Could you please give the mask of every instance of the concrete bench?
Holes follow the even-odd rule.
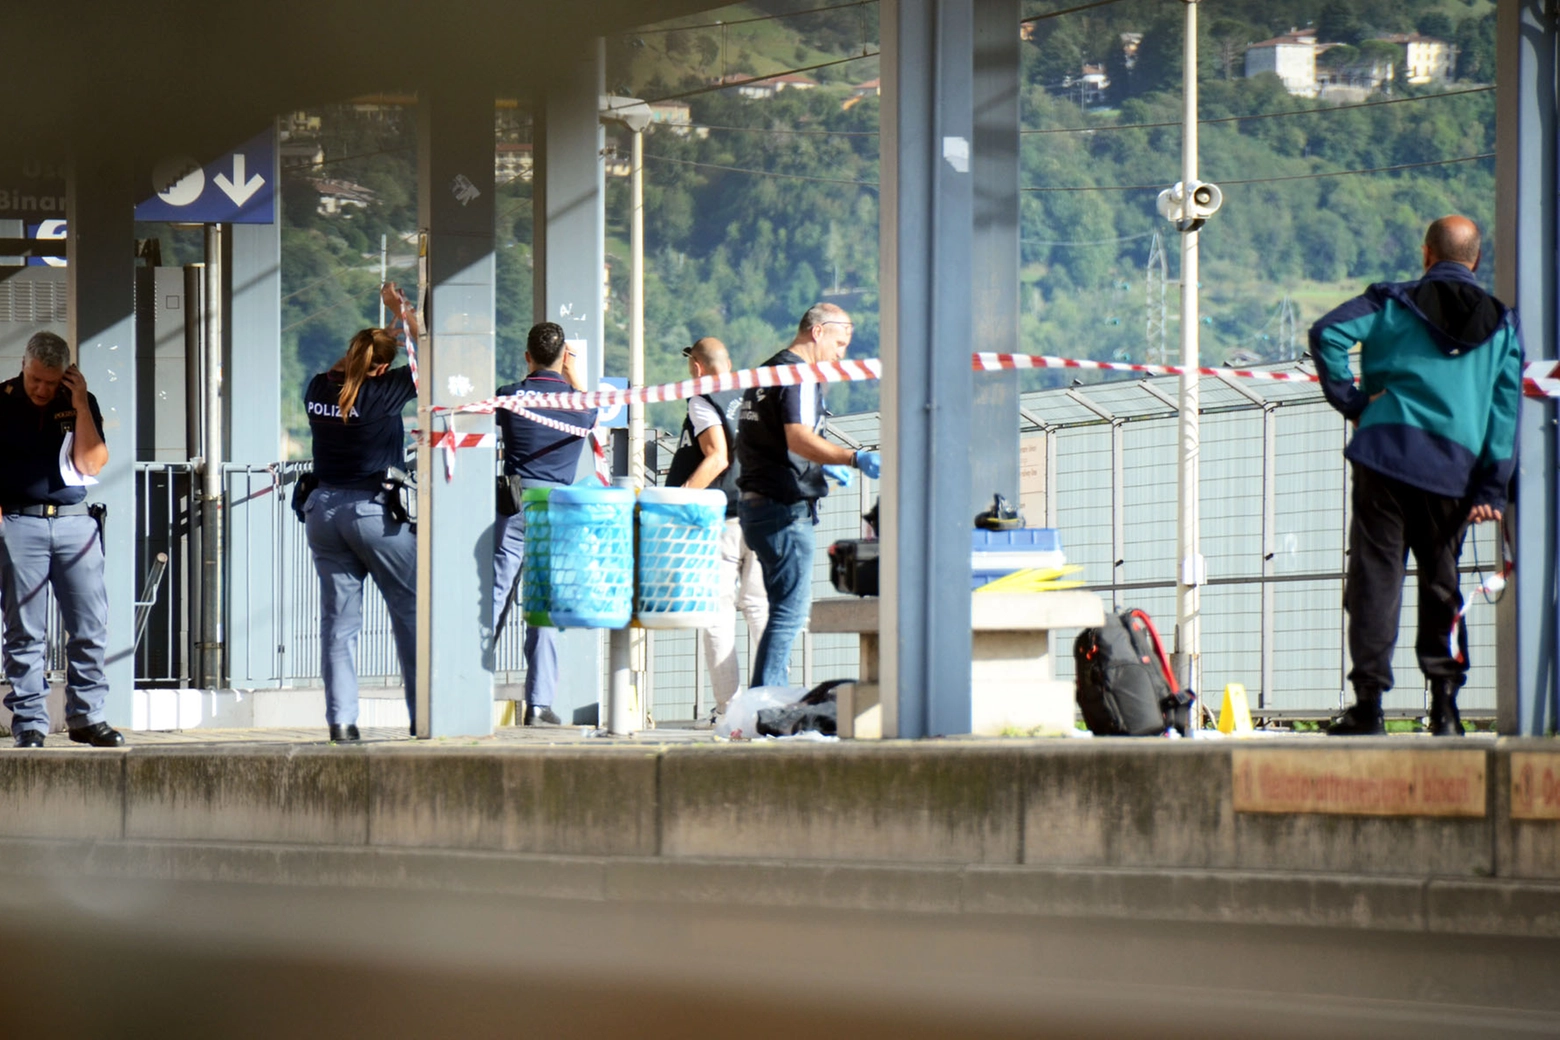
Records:
[[[1037,730],[1063,732],[1073,728],[1074,697],[1071,683],[1056,681],[1052,630],[1100,626],[1104,619],[1104,605],[1095,593],[1078,590],[1036,593],[972,593],[972,733],[990,735]],[[815,633],[857,633],[860,639],[858,683],[841,688],[838,706],[839,736],[870,739],[896,736],[897,704],[880,688],[879,635],[879,599],[873,597],[818,600],[812,606],[810,630]]]

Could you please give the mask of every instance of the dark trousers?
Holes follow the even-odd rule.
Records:
[[[1454,628],[1463,602],[1459,587],[1458,564],[1470,507],[1466,500],[1445,497],[1418,489],[1356,464],[1352,466],[1353,486],[1345,606],[1349,615],[1348,638],[1353,667],[1348,677],[1357,691],[1366,687],[1384,691],[1393,687],[1392,656],[1397,639],[1407,556],[1412,552],[1419,574],[1417,653],[1419,667],[1427,679],[1457,679],[1459,687],[1468,669],[1465,636]]]

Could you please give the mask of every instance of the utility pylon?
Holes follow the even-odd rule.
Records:
[[[1167,352],[1166,287],[1168,278],[1167,261],[1160,234],[1156,231],[1152,236],[1145,274],[1146,300],[1146,327],[1145,360],[1162,365],[1167,363]]]
[[[1299,357],[1297,333],[1297,310],[1290,296],[1286,293],[1282,300],[1279,318],[1278,340],[1281,358],[1285,360],[1293,360]]]

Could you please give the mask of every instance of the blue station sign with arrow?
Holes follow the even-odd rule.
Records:
[[[188,156],[172,156],[161,160],[152,168],[151,195],[136,206],[135,220],[153,222],[226,223],[272,223],[275,219],[275,173],[276,139],[274,129],[269,129],[204,166]]]

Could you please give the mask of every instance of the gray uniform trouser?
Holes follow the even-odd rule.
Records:
[[[4,597],[4,672],[12,688],[4,703],[13,714],[12,735],[28,730],[48,732],[46,662],[49,603],[46,586],[52,586],[67,634],[66,724],[75,729],[105,721],[104,703],[108,688],[104,670],[107,630],[107,596],[104,581],[104,557],[96,521],[86,514],[50,518],[9,515],[0,518],[0,590]]]
[[[554,703],[559,675],[557,643],[558,629],[527,624],[523,646],[526,671],[524,686],[526,703],[536,707],[550,707]],[[521,574],[525,552],[525,521],[523,511],[513,516],[496,518],[495,533],[493,621],[496,625],[511,589]],[[555,487],[564,485],[538,481],[525,483],[525,487]],[[513,618],[520,614],[520,605],[518,601],[510,613]]]
[[[321,584],[321,670],[325,686],[327,723],[355,724],[358,717],[358,687],[355,658],[362,621],[363,581],[371,575],[387,606],[402,672],[408,713],[415,725],[416,538],[409,524],[394,521],[388,514],[380,492],[321,487],[309,496],[305,508],[307,536]]]

